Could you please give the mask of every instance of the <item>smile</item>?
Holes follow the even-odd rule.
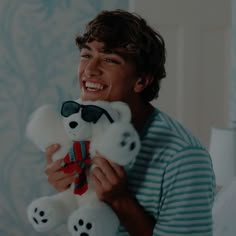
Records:
[[[92,91],[103,90],[104,88],[104,86],[98,83],[90,82],[85,81],[84,84],[84,85],[86,89],[87,90]]]

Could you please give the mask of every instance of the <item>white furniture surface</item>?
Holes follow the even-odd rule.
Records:
[[[225,187],[217,194],[213,208],[213,224],[214,232],[213,236],[235,236],[236,234],[236,177],[235,177],[228,186]]]

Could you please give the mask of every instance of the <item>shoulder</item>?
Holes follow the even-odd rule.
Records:
[[[173,139],[180,140],[188,145],[198,146],[202,146],[201,142],[193,135],[191,131],[180,123],[180,122],[158,109],[157,108],[147,122],[142,133],[144,136],[148,134],[152,134],[158,136],[163,136],[172,137]]]
[[[184,149],[197,149],[206,150],[206,149],[199,140],[199,139],[195,137],[189,129],[185,127],[179,122],[165,113],[157,109],[156,109],[146,123],[141,133],[141,140],[145,146],[147,144],[153,143],[155,147],[162,148],[172,150],[172,153],[178,152]]]
[[[213,172],[213,170],[211,158],[207,150],[197,138],[185,127],[177,121],[169,116],[165,113],[157,109],[156,109],[145,126],[145,128],[141,134],[141,142],[142,146],[141,149],[140,156],[147,156],[152,159],[152,163],[155,167],[155,162],[159,167],[161,164],[164,169],[168,168],[170,173],[172,168],[176,170],[182,166],[189,169],[196,168],[196,169],[202,166],[207,166],[210,172]]]

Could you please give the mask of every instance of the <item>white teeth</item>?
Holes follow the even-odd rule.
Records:
[[[88,89],[97,89],[102,90],[103,88],[104,87],[100,84],[89,82],[85,82],[85,87]]]

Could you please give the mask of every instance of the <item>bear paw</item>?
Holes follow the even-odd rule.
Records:
[[[47,197],[43,197],[32,202],[29,206],[27,210],[27,213],[29,221],[37,232],[44,232],[49,230],[56,226],[61,220],[62,212],[57,207],[51,199]]]
[[[77,222],[73,222],[73,225],[69,226],[74,228],[69,230],[72,234],[73,235],[87,236],[91,236],[92,235],[92,231],[93,225],[91,222],[87,222],[82,219],[78,219]]]
[[[94,144],[97,145],[94,149],[97,149],[100,154],[108,158],[112,161],[118,164],[123,166],[131,164],[134,162],[136,157],[139,152],[141,144],[140,145],[140,140],[138,134],[134,128],[130,123],[114,122],[108,129],[100,139],[98,144]]]
[[[73,212],[68,221],[68,229],[72,236],[114,236],[117,230],[119,223],[119,221],[117,217],[114,213],[106,204],[102,203],[101,204],[95,205],[91,207],[87,207],[85,206],[80,208]]]

